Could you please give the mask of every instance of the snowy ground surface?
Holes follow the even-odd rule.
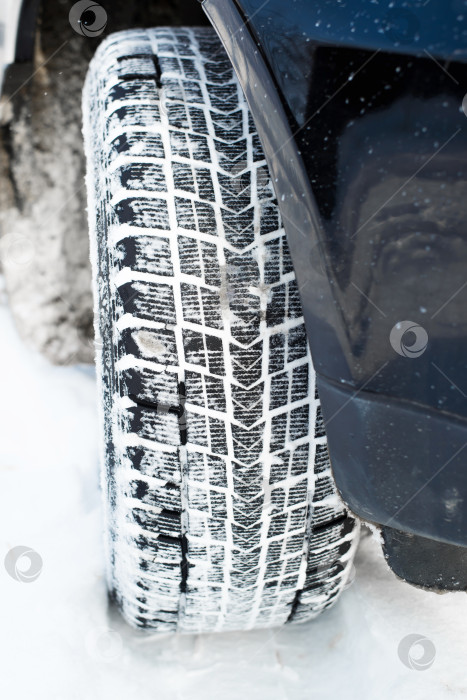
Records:
[[[3,299],[0,308],[0,361],[3,368],[0,414],[0,697],[15,700],[172,700],[232,700],[236,699],[301,700],[336,698],[386,700],[457,698],[467,696],[467,595],[460,593],[441,596],[417,590],[396,580],[386,567],[377,543],[368,537],[363,540],[357,559],[355,581],[337,605],[312,624],[273,631],[191,637],[167,637],[149,638],[132,631],[107,604],[103,570],[94,375],[91,368],[51,368],[43,358],[26,349],[17,336]],[[7,551],[21,544],[39,552],[43,563],[40,575],[28,584],[11,578],[2,563]],[[425,670],[413,670],[402,663],[397,652],[401,641],[410,634],[419,634],[431,641],[434,659]],[[416,645],[409,652],[415,666],[424,650]]]

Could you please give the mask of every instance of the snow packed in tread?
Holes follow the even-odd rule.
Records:
[[[230,63],[212,29],[157,28],[122,32],[108,37],[99,47],[86,80],[83,107],[98,334],[102,341],[99,368],[104,420],[103,440],[109,587],[130,624],[153,631],[205,632],[263,627],[310,620],[333,603],[344,586],[357,540],[358,525],[346,514],[332,481],[323,423],[290,254],[260,142]]]

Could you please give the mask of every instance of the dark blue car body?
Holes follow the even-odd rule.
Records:
[[[203,0],[204,9],[217,30],[236,69],[258,129],[273,178],[294,261],[327,430],[334,475],[343,499],[358,516],[382,528],[386,557],[396,573],[415,584],[443,589],[467,589],[467,232],[465,224],[467,205],[467,5],[464,0],[379,1],[245,0]]]

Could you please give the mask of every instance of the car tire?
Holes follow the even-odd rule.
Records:
[[[108,540],[108,578],[110,591],[130,624],[153,631],[207,632],[268,627],[310,620],[334,603],[348,581],[358,537],[358,524],[345,510],[334,485],[296,281],[278,206],[255,127],[231,65],[213,29],[158,28],[114,33],[100,45],[88,71],[83,100],[89,219],[95,287],[97,354],[103,434],[103,482]]]

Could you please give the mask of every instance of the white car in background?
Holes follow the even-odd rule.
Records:
[[[38,0],[3,0],[0,4],[0,88],[3,94],[5,74],[8,67],[16,62],[19,64],[31,61],[33,57],[35,30],[35,21],[39,3]]]

